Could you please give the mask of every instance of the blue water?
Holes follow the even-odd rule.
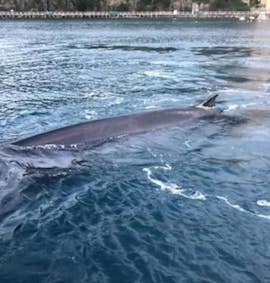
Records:
[[[270,282],[270,142],[270,23],[246,23],[235,21],[138,21],[2,21],[0,27],[0,265],[0,282],[48,282],[52,283],[85,282],[167,282]],[[187,127],[166,129],[131,137],[124,137],[98,147],[83,150],[19,149],[8,145],[11,141],[77,122],[165,107],[194,105],[213,94],[219,94],[218,106],[228,118],[195,122]]]

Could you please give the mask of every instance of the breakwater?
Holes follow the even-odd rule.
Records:
[[[111,12],[113,11],[105,12],[96,12],[92,11],[86,12],[65,12],[61,11],[51,12],[41,12],[31,11],[27,12],[7,11],[0,11],[0,19],[122,19],[120,18],[126,19],[153,18],[151,19],[160,18],[207,18],[211,19],[218,18],[227,18],[231,19],[236,18],[244,18],[257,17],[259,14],[259,12],[248,12],[226,11],[213,11],[192,13],[190,12],[163,11],[139,12]],[[270,16],[270,13],[267,15]]]

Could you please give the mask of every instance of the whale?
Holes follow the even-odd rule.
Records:
[[[97,145],[113,139],[116,139],[122,136],[127,136],[175,126],[180,126],[195,120],[206,119],[217,115],[221,112],[215,107],[217,95],[214,95],[197,105],[184,108],[180,107],[161,109],[120,116],[112,117],[84,122],[79,124],[72,125],[57,129],[29,137],[11,143],[16,146],[27,147],[36,147],[49,145],[70,147],[76,145]]]
[[[185,125],[189,125],[202,119],[210,119],[216,117],[220,117],[221,111],[215,105],[217,94],[197,105],[184,108],[180,107],[161,109],[121,116],[89,121],[57,129],[15,141],[11,144],[22,148],[7,147],[5,153],[8,159],[12,159],[13,154],[20,152],[25,157],[24,146],[29,154],[28,147],[33,148],[37,148],[45,146],[45,151],[42,151],[42,155],[52,153],[53,158],[55,158],[55,151],[49,147],[47,151],[47,145],[53,145],[53,149],[59,144],[61,150],[62,146],[68,149],[74,145],[98,146],[113,139],[119,139],[123,136],[133,135],[175,126],[183,128]],[[37,185],[33,191],[31,187],[31,183],[43,183],[43,176],[47,181],[47,174],[43,175],[39,170],[30,171],[35,167],[35,165],[28,167],[28,162],[26,161],[27,165],[22,167],[19,163],[17,170],[13,170],[16,174],[12,175],[0,157],[0,172],[3,178],[10,178],[6,188],[0,195],[0,220],[13,211],[19,205],[30,200],[41,191]],[[58,152],[58,154],[64,154],[65,157],[68,152]],[[23,182],[21,180],[21,175],[24,175]],[[55,162],[58,162],[56,157]]]

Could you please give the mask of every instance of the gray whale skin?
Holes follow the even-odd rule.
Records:
[[[12,144],[26,147],[31,146],[35,147],[48,145],[65,146],[71,146],[80,144],[93,145],[99,144],[120,136],[127,135],[137,134],[157,129],[180,125],[196,120],[215,116],[220,112],[214,107],[217,95],[211,97],[204,102],[197,106],[185,108],[173,108],[156,110],[128,115],[91,121],[65,127],[40,134],[17,141]]]

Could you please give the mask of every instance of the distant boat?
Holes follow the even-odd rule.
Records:
[[[241,16],[240,18],[239,16],[239,21],[245,21],[246,20],[245,16]]]

